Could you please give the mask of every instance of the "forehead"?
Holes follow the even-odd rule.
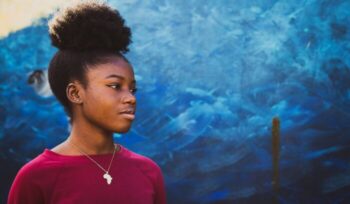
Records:
[[[126,80],[131,82],[134,81],[134,74],[133,69],[130,64],[123,59],[121,58],[116,57],[114,58],[115,57],[108,59],[105,63],[94,65],[87,71],[87,77],[88,81],[93,81],[106,79],[109,77],[107,76],[115,75],[123,77]]]

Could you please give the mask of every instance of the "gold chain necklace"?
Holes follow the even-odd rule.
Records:
[[[112,179],[113,179],[109,173],[111,166],[112,163],[115,155],[116,149],[117,148],[115,144],[114,147],[114,149],[111,161],[110,162],[107,170],[101,166],[98,162],[93,159],[86,153],[76,145],[74,143],[70,142],[72,145],[74,147],[85,156],[88,158],[94,163],[102,170],[105,172],[103,176],[104,179],[106,179],[107,184],[110,185],[112,181]]]

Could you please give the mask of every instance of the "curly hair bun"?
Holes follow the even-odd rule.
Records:
[[[59,11],[49,23],[49,32],[52,44],[54,46],[61,50],[83,51],[92,50],[100,50],[117,51],[125,54],[128,50],[128,46],[131,42],[131,33],[130,28],[125,25],[123,19],[117,10],[115,10],[103,3],[93,2],[87,2],[81,3],[66,8],[60,12]]]

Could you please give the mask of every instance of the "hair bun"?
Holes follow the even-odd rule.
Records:
[[[124,20],[120,15],[118,11],[113,9],[105,4],[93,2],[94,3],[81,3],[67,8],[62,11],[57,13],[53,19],[49,23],[49,31],[52,44],[54,46],[61,50],[85,51],[90,50],[103,50],[116,51],[124,53],[128,51],[128,46],[131,42],[131,33],[130,28],[124,25]]]

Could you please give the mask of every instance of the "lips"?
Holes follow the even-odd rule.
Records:
[[[134,109],[130,108],[132,109],[127,109],[120,112],[121,115],[125,118],[130,120],[134,120],[135,116],[135,109]]]

